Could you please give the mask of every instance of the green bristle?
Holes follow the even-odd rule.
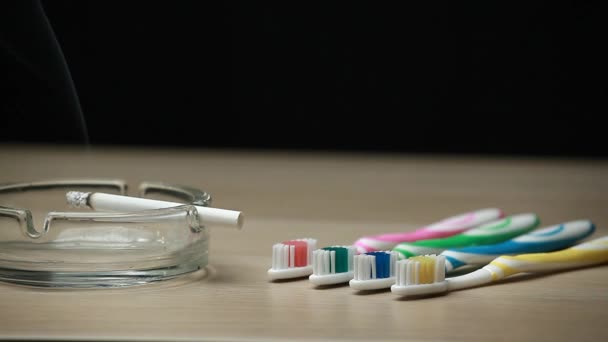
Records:
[[[324,250],[333,251],[335,251],[335,273],[349,272],[348,271],[348,249],[344,247],[325,247]]]

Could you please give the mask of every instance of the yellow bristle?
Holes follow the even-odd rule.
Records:
[[[422,257],[416,262],[419,262],[419,283],[422,284],[426,283],[426,264],[425,259],[426,258]]]
[[[417,262],[420,264],[419,273],[419,284],[429,284],[434,282],[435,268],[435,256],[416,256],[409,259],[409,260]]]
[[[429,257],[425,257],[424,261],[425,271],[425,279],[424,284],[427,284],[432,282],[432,280],[430,276],[430,266]]]

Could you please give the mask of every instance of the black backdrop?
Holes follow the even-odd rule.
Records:
[[[544,3],[530,3],[520,6],[483,2],[417,5],[396,8],[374,2],[290,2],[273,4],[251,1],[210,3],[190,1],[53,1],[41,2],[72,75],[91,144],[113,144],[310,149],[585,156],[608,156],[602,133],[602,114],[606,113],[605,56],[601,5]],[[27,130],[2,129],[4,141],[84,142],[85,136],[80,132],[78,103],[70,99],[69,77],[60,77],[61,61],[45,33],[42,12],[35,14],[36,2],[21,1],[16,5],[0,5],[2,69],[8,71],[2,85],[5,125],[30,126]]]

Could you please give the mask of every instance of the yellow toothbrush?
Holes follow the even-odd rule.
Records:
[[[393,293],[402,296],[411,296],[444,292],[474,287],[496,281],[518,273],[554,271],[589,266],[608,262],[608,235],[564,250],[547,253],[539,253],[523,254],[515,256],[500,256],[481,269],[468,274],[451,278],[445,278],[445,257],[441,255],[420,256],[398,261],[396,268],[396,283],[390,288]]]

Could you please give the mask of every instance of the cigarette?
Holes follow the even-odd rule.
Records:
[[[105,211],[137,211],[141,210],[165,208],[186,205],[182,203],[163,201],[111,194],[95,192],[96,193],[88,192],[70,191],[66,193],[67,204],[74,207],[88,207],[94,210]],[[199,206],[195,206],[199,215],[199,219],[203,225],[225,225],[242,228],[244,218],[242,213],[237,211]]]

